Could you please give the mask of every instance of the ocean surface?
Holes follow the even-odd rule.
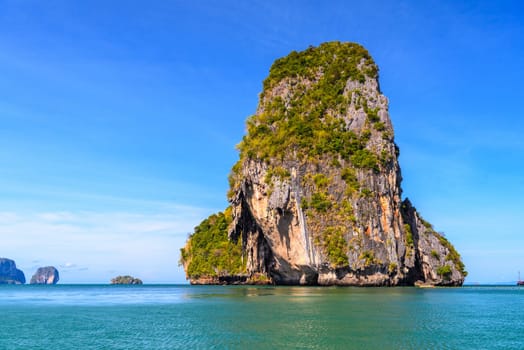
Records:
[[[444,289],[392,288],[204,286],[168,285],[118,286],[103,285],[9,286],[0,286],[0,349],[250,349],[524,349],[524,287],[501,287],[483,286]]]

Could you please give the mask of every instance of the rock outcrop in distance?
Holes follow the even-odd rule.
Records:
[[[5,258],[0,258],[0,284],[24,284],[26,281],[24,273],[20,270],[16,268],[16,264],[13,260]]]
[[[116,284],[135,285],[141,285],[144,283],[139,278],[135,278],[131,276],[127,275],[123,276],[118,276],[112,279],[111,280],[111,284]]]
[[[369,54],[362,46],[352,43],[328,42],[277,60],[264,83],[257,110],[247,121],[247,133],[238,146],[240,156],[230,175],[229,208],[204,220],[195,230],[181,250],[181,263],[191,284],[269,283],[287,285],[347,285],[368,286],[423,285],[458,286],[462,284],[467,273],[458,253],[448,240],[420,215],[408,199],[401,200],[401,174],[398,162],[399,149],[394,141],[394,132],[388,112],[388,99],[379,91],[378,68]]]
[[[41,267],[37,269],[37,270],[30,280],[30,284],[36,284],[53,285],[58,283],[59,279],[59,272],[55,267],[51,266]]]

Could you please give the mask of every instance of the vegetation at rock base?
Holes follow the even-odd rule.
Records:
[[[248,283],[253,284],[263,285],[267,284],[271,284],[271,280],[267,275],[259,273],[257,273],[253,275],[248,279]]]
[[[227,230],[232,220],[231,208],[227,208],[224,212],[220,212],[212,215],[200,223],[189,237],[185,247],[181,249],[181,256],[180,263],[186,267],[186,273],[189,278],[197,278],[205,276],[222,276],[239,274],[245,272],[245,264],[242,257],[241,239],[236,242],[232,242],[228,238]]]
[[[397,264],[395,263],[390,263],[388,266],[388,271],[391,275],[392,274],[397,270]]]
[[[437,274],[442,278],[446,280],[449,280],[451,277],[452,271],[450,266],[448,265],[444,265],[437,268]]]
[[[128,275],[123,275],[125,276],[118,276],[112,279],[111,280],[111,284],[116,284],[135,285],[139,285],[143,284],[142,280],[133,277]]]

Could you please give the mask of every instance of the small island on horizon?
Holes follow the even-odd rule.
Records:
[[[30,280],[30,284],[51,285],[57,284],[59,280],[59,273],[57,269],[53,266],[48,266],[44,267],[39,267],[37,270]]]
[[[143,283],[141,279],[133,277],[129,275],[125,275],[123,276],[118,276],[112,279],[111,278],[110,284],[115,285],[142,285]]]

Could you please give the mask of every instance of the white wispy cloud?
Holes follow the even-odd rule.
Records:
[[[77,265],[73,263],[69,262],[67,262],[58,266],[63,269],[67,269],[76,268]]]
[[[179,249],[183,246],[188,233],[208,214],[209,210],[195,207],[174,205],[171,210],[149,213],[121,212],[69,211],[45,212],[0,212],[0,234],[3,248],[0,255],[14,259],[28,277],[38,265],[55,265],[62,271],[62,282],[102,282],[110,279],[109,272],[134,274],[148,282],[179,282],[183,280],[183,272],[178,266]]]

